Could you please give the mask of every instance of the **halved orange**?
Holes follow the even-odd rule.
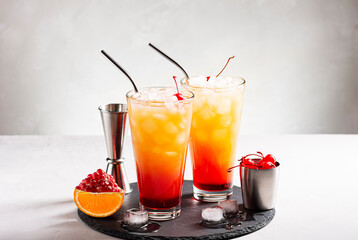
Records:
[[[111,215],[115,213],[122,206],[124,199],[124,192],[121,188],[120,192],[103,192],[99,193],[87,192],[75,189],[74,194],[74,201],[78,208],[83,212],[88,215],[95,217],[106,217]]]

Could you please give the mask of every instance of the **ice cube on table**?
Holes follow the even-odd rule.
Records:
[[[127,210],[124,216],[123,223],[128,226],[132,227],[136,227],[139,228],[147,224],[148,222],[148,212],[146,211],[134,208]]]
[[[210,223],[218,223],[226,221],[225,212],[223,208],[219,206],[216,206],[212,207],[206,208],[202,210],[202,220],[207,222]]]
[[[218,202],[218,205],[223,208],[227,216],[235,216],[238,212],[238,205],[237,200],[223,200]]]

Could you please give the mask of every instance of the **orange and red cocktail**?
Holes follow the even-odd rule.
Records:
[[[178,100],[174,95],[176,91],[172,88],[144,88],[138,92],[130,91],[127,95],[128,109],[134,154],[136,166],[141,208],[147,210],[151,219],[162,220],[172,219],[179,216],[183,181],[192,115],[193,93],[184,89],[181,90],[184,100]]]
[[[183,87],[195,93],[193,108],[193,119],[192,119],[190,147],[194,181],[193,192],[196,199],[204,201],[218,201],[227,199],[232,195],[233,177],[233,173],[229,173],[227,169],[233,166],[236,158],[237,147],[237,143],[240,126],[244,92],[245,86],[245,79],[234,77],[219,77],[211,76],[209,79],[205,76],[182,79],[181,83]]]

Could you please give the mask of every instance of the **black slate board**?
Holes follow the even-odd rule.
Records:
[[[78,210],[78,214],[81,220],[91,228],[99,232],[112,236],[125,239],[179,239],[183,240],[210,239],[228,239],[242,236],[258,230],[266,226],[273,218],[275,214],[275,209],[258,212],[253,212],[243,209],[241,191],[239,187],[234,186],[234,193],[232,199],[238,200],[240,210],[247,212],[248,219],[242,223],[242,225],[233,227],[230,231],[223,228],[217,229],[211,229],[203,227],[199,223],[201,220],[201,209],[216,205],[218,203],[206,203],[195,200],[192,193],[192,181],[184,180],[181,209],[182,208],[181,214],[179,218],[170,221],[160,222],[162,226],[158,232],[154,233],[140,233],[128,232],[122,229],[120,222],[123,218],[123,214],[127,209],[134,208],[138,208],[139,197],[137,183],[131,183],[133,190],[130,194],[125,196],[125,200],[120,210],[110,217],[104,218],[94,218],[89,216]]]

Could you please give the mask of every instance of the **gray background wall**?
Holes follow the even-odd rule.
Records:
[[[179,70],[146,45],[151,42],[180,62],[191,75],[206,74],[217,74],[230,56],[236,55],[224,74],[243,76],[247,81],[241,134],[333,133],[358,133],[358,1],[310,0],[299,1],[291,0],[266,1],[262,0],[216,0],[188,1],[184,0],[98,1],[0,1],[0,134],[102,134],[101,124],[97,106],[103,103],[125,101],[124,95],[131,87],[124,75],[117,70],[99,53],[103,48],[120,62],[132,76],[140,87],[159,85],[173,85],[171,75],[183,76]]]

